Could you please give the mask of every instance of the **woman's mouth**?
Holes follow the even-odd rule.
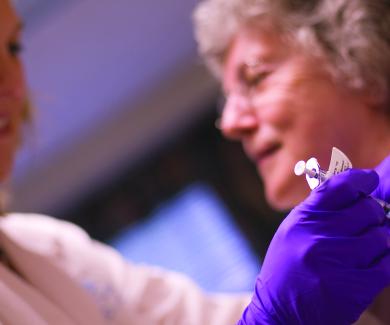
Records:
[[[276,143],[268,146],[259,152],[256,156],[256,161],[258,165],[261,165],[275,154],[282,146],[280,143]]]

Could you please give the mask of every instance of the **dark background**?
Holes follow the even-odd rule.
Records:
[[[175,195],[188,185],[197,181],[205,182],[213,188],[224,202],[232,214],[237,225],[242,231],[257,255],[264,256],[267,246],[284,214],[275,212],[269,208],[264,199],[262,184],[252,163],[246,158],[239,143],[235,143],[224,139],[214,125],[217,117],[214,109],[210,109],[210,113],[206,114],[192,127],[168,143],[162,148],[146,159],[130,169],[124,171],[103,186],[81,200],[73,207],[61,213],[61,217],[72,221],[78,224],[88,231],[92,237],[104,241],[108,240],[124,227],[139,222],[157,206]]]

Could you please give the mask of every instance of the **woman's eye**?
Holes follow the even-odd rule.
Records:
[[[18,56],[21,52],[23,48],[20,42],[10,42],[8,46],[9,53],[13,56]]]
[[[247,87],[253,87],[259,85],[271,72],[267,69],[261,68],[256,65],[252,65],[254,66],[244,66],[242,70],[240,72],[240,78],[242,82],[246,84]]]
[[[248,79],[248,84],[251,86],[256,86],[260,84],[270,73],[271,72],[265,71],[261,72],[259,72],[252,74],[250,79]]]

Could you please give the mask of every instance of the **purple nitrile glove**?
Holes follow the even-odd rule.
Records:
[[[278,229],[270,245],[255,286],[255,292],[251,302],[244,312],[238,325],[269,324],[288,324],[327,325],[350,324],[357,320],[361,314],[370,304],[381,290],[390,284],[390,260],[388,234],[383,222],[385,218],[383,210],[379,204],[368,196],[378,185],[378,175],[373,171],[368,171],[351,169],[333,177],[314,190],[307,199],[290,212]]]
[[[375,169],[378,174],[380,179],[378,187],[376,188],[372,194],[372,196],[376,197],[389,203],[390,199],[390,156],[389,156],[381,162]]]

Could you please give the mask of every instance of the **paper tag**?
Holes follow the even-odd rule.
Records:
[[[347,169],[352,168],[352,164],[348,157],[340,150],[333,146],[332,150],[331,159],[327,174],[328,174],[328,177],[334,175],[336,175],[346,170]]]

